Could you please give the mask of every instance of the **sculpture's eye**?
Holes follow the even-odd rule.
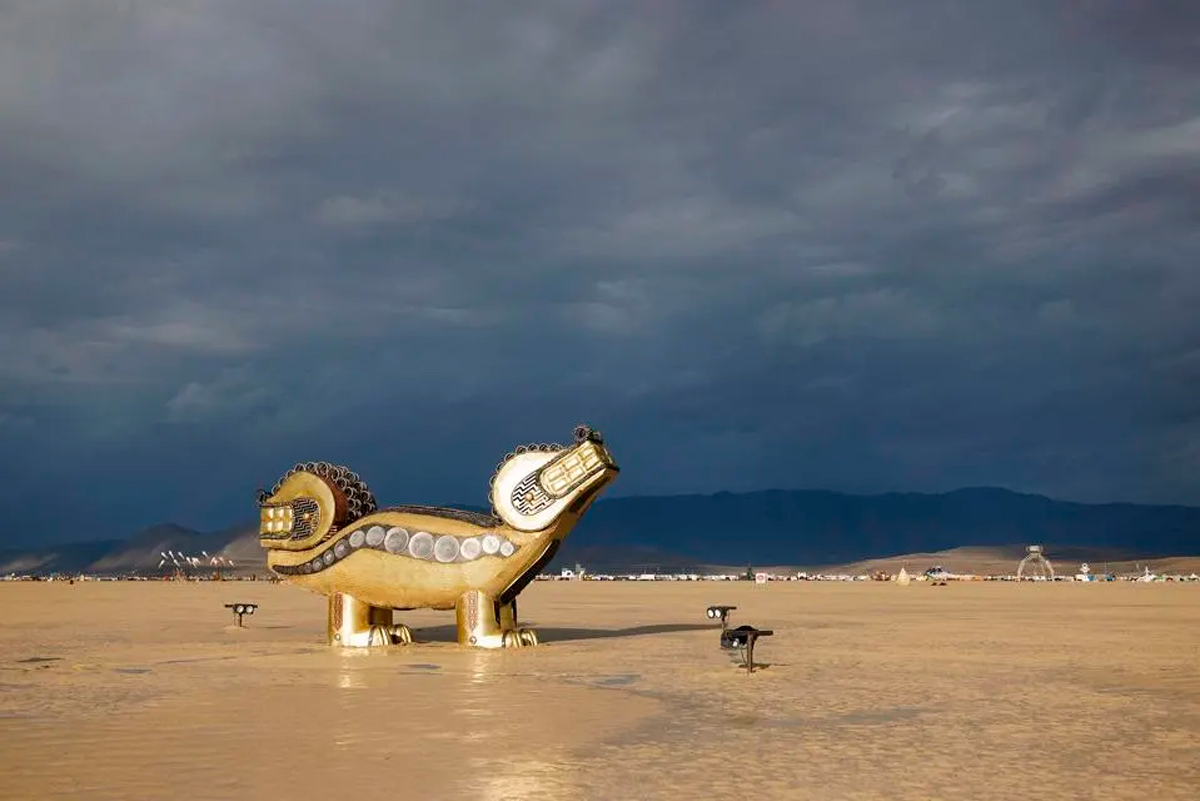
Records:
[[[294,516],[295,523],[292,528],[293,539],[303,539],[311,536],[320,524],[320,513],[318,504],[315,500],[307,497],[300,497],[291,502],[291,506]]]

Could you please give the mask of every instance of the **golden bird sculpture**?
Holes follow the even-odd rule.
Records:
[[[393,621],[393,612],[416,609],[456,610],[458,643],[481,648],[517,647],[538,644],[537,633],[517,624],[516,597],[552,559],[562,541],[619,470],[599,433],[584,424],[575,428],[572,445],[529,445],[516,448],[498,465],[490,483],[491,514],[434,506],[409,505],[380,508],[364,482],[348,468],[323,462],[298,464],[282,477],[270,493],[259,491],[260,543],[266,550],[268,567],[283,579],[328,597],[328,635],[330,644],[354,648],[412,642],[412,630]]]

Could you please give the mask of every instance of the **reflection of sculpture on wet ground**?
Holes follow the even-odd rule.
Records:
[[[553,557],[564,538],[618,470],[599,433],[579,425],[572,445],[538,445],[516,448],[497,468],[490,487],[493,515],[431,506],[399,506],[379,510],[372,494],[358,476],[344,467],[322,463],[295,465],[268,494],[260,493],[260,542],[267,550],[269,567],[282,578],[329,597],[329,643],[353,647],[412,642],[411,630],[393,622],[393,610],[424,608],[456,611],[459,643],[488,648],[538,644],[535,632],[517,627],[516,597]]]

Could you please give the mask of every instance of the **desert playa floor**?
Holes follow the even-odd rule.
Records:
[[[0,798],[71,798],[654,799],[700,798],[931,799],[1200,798],[1200,587],[1192,585],[1108,584],[898,586],[881,583],[534,583],[520,598],[521,619],[538,627],[546,646],[484,653],[453,645],[452,613],[412,612],[402,617],[427,643],[370,652],[339,652],[323,645],[324,599],[282,583],[9,583],[0,587]],[[738,605],[731,622],[774,629],[755,654],[766,666],[750,675],[735,668],[703,610],[714,602]],[[261,603],[243,630],[234,628],[224,602]]]

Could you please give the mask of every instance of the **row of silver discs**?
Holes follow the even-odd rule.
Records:
[[[401,527],[385,528],[377,525],[353,531],[346,540],[350,548],[357,549],[365,546],[398,555],[403,554],[419,559],[446,563],[470,561],[484,555],[508,557],[515,553],[516,547],[512,542],[494,533],[462,538],[451,535],[436,536],[426,531],[411,532]]]

